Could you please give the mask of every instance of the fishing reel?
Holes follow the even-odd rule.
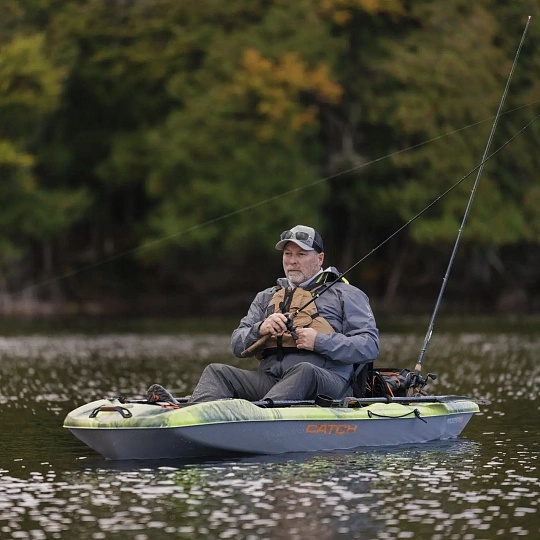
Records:
[[[289,314],[287,314],[287,320],[286,327],[295,341],[298,340],[298,336],[293,327],[294,320],[289,317]]]
[[[408,373],[409,380],[407,384],[408,391],[409,397],[418,397],[425,396],[428,394],[422,389],[427,385],[430,380],[437,380],[437,375],[433,373],[429,373],[424,377],[417,371]]]

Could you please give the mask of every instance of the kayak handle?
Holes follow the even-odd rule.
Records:
[[[132,417],[132,413],[127,409],[123,407],[119,406],[113,406],[103,405],[96,408],[90,413],[89,418],[95,418],[99,412],[116,412],[120,413],[123,418],[128,418]]]

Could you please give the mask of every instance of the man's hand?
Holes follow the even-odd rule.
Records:
[[[298,348],[313,351],[315,346],[315,342],[317,334],[317,331],[311,328],[298,328],[295,330],[298,336],[298,339],[296,343]]]
[[[274,335],[281,334],[287,330],[286,323],[287,323],[287,319],[285,315],[281,313],[274,313],[265,319],[260,326],[258,332],[261,336],[269,334]]]

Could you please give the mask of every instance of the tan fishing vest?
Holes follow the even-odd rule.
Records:
[[[293,314],[300,308],[312,300],[315,290],[310,291],[300,288],[290,288],[281,288],[275,293],[270,301],[266,311],[266,317],[274,313],[288,313]],[[335,331],[332,327],[323,317],[318,314],[317,308],[314,301],[295,316],[293,320],[293,329],[298,328],[312,328],[318,332],[326,334],[334,333]],[[272,336],[266,341],[264,349],[275,348],[296,348],[296,341],[292,336],[290,330],[276,336]]]

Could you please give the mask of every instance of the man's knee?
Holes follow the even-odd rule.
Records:
[[[203,371],[196,387],[190,400],[191,403],[209,401],[233,397],[235,392],[234,386],[233,382],[235,378],[232,374],[233,370],[238,369],[225,364],[213,363],[207,366]]]
[[[284,376],[289,375],[287,376],[292,376],[293,374],[308,377],[312,377],[316,376],[317,367],[309,362],[301,362],[287,369],[284,373]]]
[[[238,368],[225,364],[221,363],[212,363],[207,366],[203,369],[203,374],[207,373],[210,374],[215,374],[219,375],[232,372]]]

